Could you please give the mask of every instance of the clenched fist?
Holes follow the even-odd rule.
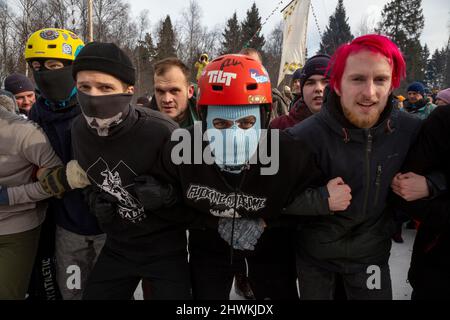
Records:
[[[328,202],[330,211],[334,212],[337,211],[343,211],[347,209],[350,204],[352,198],[351,193],[351,188],[345,183],[341,177],[337,177],[337,178],[330,180],[327,185],[327,189],[329,194]]]
[[[392,179],[391,187],[396,194],[401,197],[407,201],[414,201],[419,199],[426,198],[430,195],[426,179],[424,176],[418,175],[412,172],[409,172],[404,174],[399,173]]]

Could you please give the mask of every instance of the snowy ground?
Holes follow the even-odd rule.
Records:
[[[412,288],[407,281],[407,274],[409,267],[413,243],[416,231],[403,228],[403,235],[404,243],[399,244],[394,242],[392,244],[391,254],[389,262],[390,267],[393,291],[393,296],[394,300],[410,300]],[[231,300],[243,300],[243,298],[235,294],[234,285],[229,295]],[[142,292],[140,283],[135,293],[135,300],[142,300]]]

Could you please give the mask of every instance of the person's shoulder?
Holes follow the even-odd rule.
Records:
[[[322,127],[320,119],[320,113],[317,113],[313,115],[296,124],[296,125],[290,128],[286,129],[286,132],[291,135],[297,138],[304,136],[316,135],[318,132]]]
[[[288,115],[282,115],[280,116],[275,118],[270,122],[269,127],[272,129],[277,129],[282,130],[286,128],[284,126],[285,122],[286,121],[287,121],[289,117]]]
[[[140,107],[136,107],[136,111],[138,112],[139,117],[142,121],[149,122],[149,124],[155,126],[159,128],[165,128],[169,130],[169,131],[173,131],[179,127],[177,123],[163,113],[147,108]]]
[[[38,124],[19,115],[18,115],[5,110],[0,112],[0,122],[4,122],[1,125],[3,130],[7,129],[11,136],[15,138],[17,144],[21,142],[31,137],[34,139],[38,136],[46,136],[42,129]]]
[[[286,131],[279,131],[279,136],[280,154],[291,155],[295,154],[299,154],[305,156],[308,154],[314,153],[313,147],[311,144],[311,140],[306,136],[292,136]]]
[[[397,120],[400,124],[415,125],[419,126],[422,121],[419,117],[413,115],[406,111],[395,109],[392,112],[391,118],[397,119]]]
[[[83,116],[82,114],[78,114],[72,121],[71,128],[72,132],[77,131],[86,126],[87,126],[86,121]]]
[[[426,120],[425,123],[429,126],[445,126],[450,128],[450,105],[447,105],[443,106],[438,106],[431,112],[429,116]]]

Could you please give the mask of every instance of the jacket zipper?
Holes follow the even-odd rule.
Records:
[[[368,200],[369,193],[370,187],[370,157],[372,149],[372,135],[370,129],[368,129],[367,139],[366,150],[366,158],[365,156],[366,163],[365,161],[366,167],[366,185],[364,198],[363,207],[363,214],[366,215]]]
[[[381,182],[382,167],[383,166],[379,165],[377,167],[376,179],[375,183],[376,187],[375,197],[374,206],[376,206],[378,202],[380,188]]]

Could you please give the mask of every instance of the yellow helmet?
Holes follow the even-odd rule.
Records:
[[[52,28],[46,28],[34,32],[28,39],[25,50],[25,59],[27,60],[40,58],[47,59],[64,59],[73,61],[79,52],[84,47],[84,42],[74,33],[68,30]]]

